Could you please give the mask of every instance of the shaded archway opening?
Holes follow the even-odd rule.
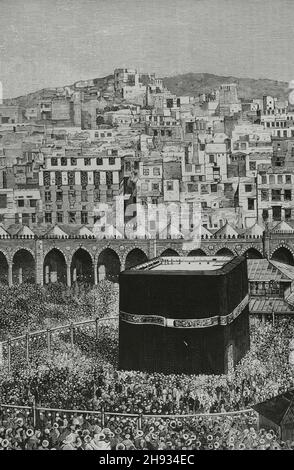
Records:
[[[197,249],[190,251],[188,254],[189,257],[192,256],[190,257],[194,256],[192,257],[197,256],[206,256],[206,253],[201,249]]]
[[[216,253],[217,256],[221,256],[232,257],[234,256],[233,252],[227,248],[223,248],[219,250]]]
[[[33,255],[28,251],[24,249],[21,249],[15,253],[13,257],[12,274],[13,284],[17,285],[18,284],[28,283],[33,284],[35,283],[35,261]]]
[[[262,254],[256,249],[254,248],[250,248],[244,252],[243,256],[247,258],[248,259],[261,259],[263,258]]]
[[[271,259],[275,261],[277,261],[288,264],[293,265],[294,265],[294,259],[292,254],[290,250],[284,247],[280,247],[273,253]]]
[[[180,256],[179,255],[176,251],[170,248],[167,249],[161,253],[161,256],[166,257],[164,256],[168,257],[178,256],[176,257]]]
[[[58,250],[54,248],[55,249],[50,250],[45,257],[44,262],[44,284],[53,283],[61,283],[66,285],[66,262],[63,253]]]
[[[93,264],[92,259],[90,255],[85,249],[79,248],[74,254],[72,258],[71,267],[71,280],[72,284],[79,284],[84,286],[88,286],[94,284],[94,275]]]
[[[7,260],[5,256],[1,251],[0,253],[0,283],[3,284],[8,285],[8,264]]]
[[[119,275],[121,266],[120,264],[120,260],[117,254],[113,249],[107,248],[101,252],[98,258],[97,271],[98,269],[98,281],[106,279],[112,282],[118,282]]]
[[[141,249],[135,248],[129,252],[126,258],[125,267],[125,269],[129,269],[135,266],[143,263],[147,261],[148,259],[146,255]]]

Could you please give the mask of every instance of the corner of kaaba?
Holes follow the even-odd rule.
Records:
[[[120,273],[119,365],[120,370],[134,370],[172,374],[225,374],[240,361],[250,347],[247,264],[244,257],[159,257]]]

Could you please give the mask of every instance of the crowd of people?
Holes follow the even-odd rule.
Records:
[[[63,342],[59,341],[59,349],[49,362],[45,352],[31,363],[30,367],[20,367],[9,374],[3,369],[0,373],[0,391],[4,403],[24,404],[29,402],[29,392],[34,396],[37,402],[44,406],[59,408],[102,410],[120,413],[167,414],[211,413],[233,411],[245,409],[259,402],[283,392],[294,385],[293,372],[288,363],[288,344],[294,335],[294,326],[290,321],[284,320],[274,327],[270,324],[260,325],[252,329],[252,340],[251,349],[231,374],[221,376],[205,375],[201,376],[185,375],[168,375],[157,373],[148,373],[136,371],[119,371],[116,366],[117,344],[115,337],[117,333],[114,325],[103,324],[100,328],[98,352],[94,358],[90,356],[91,348],[96,349],[94,336],[81,333],[79,340],[80,347],[73,352],[64,342],[65,351],[61,351]]]
[[[98,448],[181,449],[216,449],[255,448],[259,449],[292,448],[292,443],[282,443],[273,431],[257,430],[255,413],[243,414],[243,409],[248,410],[254,404],[283,392],[294,386],[294,375],[288,361],[289,343],[294,337],[294,325],[291,319],[280,319],[274,323],[251,325],[251,349],[231,373],[222,376],[206,375],[170,375],[132,371],[117,370],[118,330],[116,321],[109,321],[100,324],[98,342],[95,329],[87,331],[80,329],[75,332],[75,348],[72,349],[66,333],[52,339],[52,358],[47,357],[46,341],[40,341],[39,348],[34,345],[30,366],[25,365],[17,355],[13,369],[10,373],[5,369],[0,369],[0,393],[2,403],[19,406],[35,404],[40,407],[87,410],[98,413],[91,415],[70,416],[66,413],[52,416],[41,414],[33,427],[26,417],[9,417],[6,411],[1,410],[0,449],[18,448],[53,449],[66,448],[90,450]],[[196,415],[233,412],[239,412],[235,415],[201,417]],[[140,425],[138,429],[138,418],[129,418],[130,413],[140,416]],[[22,426],[16,426],[17,419],[22,419]],[[114,416],[120,413],[127,415],[123,417]],[[21,348],[16,348],[21,357]],[[172,420],[168,415],[177,415]],[[188,414],[197,416],[183,417]]]
[[[29,416],[9,410],[0,410],[0,450],[156,450],[277,450],[294,449],[294,442],[282,442],[273,430],[257,429],[257,418],[253,412],[241,415],[231,416],[199,417],[170,419],[157,417],[145,419],[139,424],[137,419],[126,417],[106,417],[102,424],[101,417],[81,413],[72,415],[63,412],[55,413],[46,412],[38,414],[38,425],[31,426]]]

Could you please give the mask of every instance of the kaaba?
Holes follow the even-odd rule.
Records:
[[[120,290],[119,335],[119,369],[124,370],[134,370],[172,374],[219,374],[228,373],[241,359],[250,348],[249,325],[249,307],[247,266],[246,259],[242,257],[220,257],[198,257],[159,257],[122,272],[119,279]]]

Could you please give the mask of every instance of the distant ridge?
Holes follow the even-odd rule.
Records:
[[[245,99],[262,98],[263,95],[271,95],[280,99],[287,99],[288,82],[277,81],[268,79],[262,79],[240,78],[232,76],[222,76],[206,73],[187,73],[179,75],[164,78],[164,85],[173,93],[179,96],[184,95],[197,95],[208,92],[216,88],[225,83],[236,83],[238,86],[238,91],[239,97]]]
[[[242,78],[231,76],[223,76],[206,73],[187,73],[163,78],[164,85],[173,93],[179,96],[183,95],[198,96],[199,94],[209,92],[217,88],[222,84],[227,83],[236,83],[238,86],[239,97],[245,99],[262,98],[263,95],[271,95],[280,99],[286,99],[288,87],[288,83],[264,78],[260,79]],[[73,84],[62,87],[50,88],[45,88],[38,91],[17,97],[3,100],[7,104],[18,104],[26,107],[35,105],[43,97],[54,96],[56,90],[59,90]],[[93,79],[96,87],[101,90],[105,90],[113,81],[113,75],[109,75],[104,77]]]

